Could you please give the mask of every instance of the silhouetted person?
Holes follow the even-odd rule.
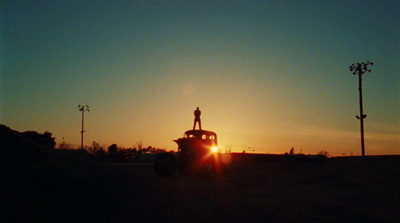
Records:
[[[196,124],[197,123],[199,124],[199,128],[201,131],[201,118],[200,120],[201,110],[200,112],[199,107],[197,107],[197,108],[194,112],[194,117],[195,115],[193,130],[195,130]]]

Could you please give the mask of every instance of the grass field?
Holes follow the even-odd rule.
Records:
[[[274,162],[240,158],[236,158],[231,167],[230,174],[223,176],[183,176],[179,175],[169,178],[160,178],[156,176],[151,165],[104,163],[86,157],[54,150],[48,150],[26,140],[17,133],[2,129],[1,136],[8,146],[2,148],[1,168],[3,181],[0,188],[1,198],[2,222],[194,222],[400,222],[400,156],[350,157],[340,157],[317,161],[287,162],[283,159]]]

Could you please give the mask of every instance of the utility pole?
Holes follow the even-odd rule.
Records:
[[[363,120],[367,117],[367,115],[363,113],[363,109],[362,92],[362,75],[366,72],[371,72],[371,70],[367,68],[369,65],[373,66],[373,62],[369,62],[364,63],[364,62],[353,64],[349,67],[350,70],[353,74],[354,75],[358,74],[359,78],[358,84],[359,86],[359,99],[360,115],[356,115],[356,118],[360,120],[361,141],[361,152],[363,157],[365,156],[365,152],[364,135],[364,124]]]
[[[79,104],[78,107],[80,112],[81,110],[82,114],[82,121],[81,136],[81,152],[83,155],[83,135],[85,131],[84,130],[84,112],[87,111],[89,112],[90,110],[88,105],[83,105]]]

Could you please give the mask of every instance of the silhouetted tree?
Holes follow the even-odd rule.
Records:
[[[136,150],[137,149],[130,148],[126,148],[128,149],[124,149],[124,156],[125,160],[131,160],[135,158],[136,158],[137,155]]]
[[[135,148],[137,148],[137,152],[141,153],[139,152],[141,152],[143,148],[143,144],[142,141],[138,141],[137,143],[137,147]]]
[[[98,151],[102,149],[102,147],[95,141],[93,141],[92,144],[92,146],[88,148],[88,152],[94,155],[96,155]]]
[[[289,152],[289,155],[294,155],[295,151],[294,152],[294,148],[293,146]]]
[[[119,149],[118,150],[118,159],[122,161],[127,161],[132,160],[137,157],[136,149],[130,148],[121,148]]]
[[[155,153],[163,153],[168,151],[165,149],[156,148],[155,151]]]
[[[112,156],[118,155],[117,154],[118,149],[116,144],[113,144],[109,146],[108,149],[108,153]]]
[[[319,151],[317,155],[322,155],[327,157],[328,159],[330,156],[330,155],[327,151],[321,150],[320,153]]]
[[[35,131],[26,131],[22,133],[25,136],[36,142],[46,146],[54,149],[56,144],[55,139],[50,132],[46,131],[42,134]]]
[[[63,141],[64,142],[59,143],[57,148],[60,149],[69,150],[73,150],[74,148],[74,146]]]

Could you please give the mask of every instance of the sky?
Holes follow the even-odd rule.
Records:
[[[62,141],[79,146],[82,116],[77,104],[89,105],[91,112],[85,112],[85,125],[84,144],[89,145],[94,141],[106,147],[114,142],[121,147],[134,147],[140,142],[145,146],[176,150],[177,146],[172,140],[182,137],[183,133],[193,127],[194,110],[200,106],[202,128],[217,132],[220,151],[267,153],[286,153],[293,147],[296,153],[314,154],[324,150],[333,155],[360,155],[360,122],[355,117],[359,112],[358,77],[348,70],[352,63],[372,61],[371,72],[363,75],[363,96],[366,155],[400,154],[400,65],[400,1],[394,0],[270,1],[266,0],[226,1],[177,1],[169,0],[143,1],[17,0],[1,1],[1,30],[0,123],[19,131],[35,130],[39,132],[50,131],[59,145]]]

